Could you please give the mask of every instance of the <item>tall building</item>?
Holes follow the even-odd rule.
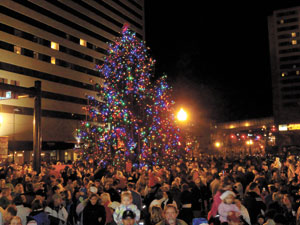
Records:
[[[56,159],[73,159],[74,155],[67,149],[73,149],[76,139],[76,128],[80,128],[80,121],[86,118],[84,107],[87,103],[86,96],[89,95],[97,97],[96,85],[101,83],[101,75],[95,70],[95,66],[103,63],[103,58],[106,53],[107,43],[113,41],[115,37],[120,35],[121,28],[125,23],[129,24],[131,29],[135,31],[137,37],[143,40],[145,36],[144,21],[144,0],[67,0],[0,0],[0,81],[27,87],[33,87],[36,80],[40,80],[42,84],[42,143],[43,154]],[[32,148],[33,124],[33,99],[27,98],[9,99],[13,93],[1,91],[0,112],[2,116],[0,131],[0,157],[7,156],[7,144],[9,156],[16,160],[25,156],[25,160],[29,160]]]
[[[300,127],[300,6],[274,10],[268,19],[269,35],[272,80],[273,92],[273,106],[274,120],[279,129],[278,144],[283,145],[296,144],[300,145],[300,135],[299,131]]]

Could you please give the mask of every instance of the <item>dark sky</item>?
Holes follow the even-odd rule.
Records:
[[[166,73],[170,79],[170,83],[176,87],[175,81],[182,77],[194,84],[193,88],[198,89],[197,85],[209,90],[215,99],[213,109],[217,110],[213,119],[220,121],[234,120],[272,116],[272,96],[270,68],[267,17],[272,8],[280,7],[280,2],[275,5],[271,1],[241,1],[240,5],[226,1],[168,1],[146,0],[146,44],[151,48],[151,54],[156,61],[156,75]],[[200,96],[207,98],[202,92]],[[205,107],[212,107],[206,103]]]

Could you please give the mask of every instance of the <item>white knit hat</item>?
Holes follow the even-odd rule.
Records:
[[[229,195],[233,195],[235,197],[236,196],[234,192],[230,191],[225,191],[220,197],[221,200],[223,200],[229,196]]]

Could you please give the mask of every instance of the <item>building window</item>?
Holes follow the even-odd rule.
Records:
[[[296,72],[296,75],[300,75],[300,71],[298,69]]]
[[[297,44],[297,40],[292,40],[292,45],[296,45]]]
[[[296,32],[292,32],[291,35],[292,37],[296,37]]]
[[[56,58],[55,57],[51,57],[51,64],[56,64]]]
[[[21,55],[21,47],[17,46],[14,46],[14,53]]]
[[[51,48],[55,50],[59,50],[59,44],[55,42],[52,42],[51,40]]]
[[[80,39],[80,45],[86,47],[87,45],[87,44],[86,40]]]
[[[38,53],[39,52],[33,52],[33,57],[34,59],[38,59],[39,58]]]
[[[288,73],[282,72],[281,75],[283,77],[285,77],[287,74]]]

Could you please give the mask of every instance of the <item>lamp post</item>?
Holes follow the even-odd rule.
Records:
[[[184,126],[185,124],[186,126],[186,122],[188,118],[188,116],[186,112],[182,107],[178,112],[177,114],[177,118],[180,123],[182,124],[182,129]],[[186,134],[184,135],[185,139],[185,148],[187,144],[187,136]],[[194,153],[192,149],[192,158],[194,158]],[[187,132],[187,130],[185,126],[184,132]]]
[[[21,111],[19,108],[14,108],[13,111],[13,137],[12,135],[14,149],[13,150],[13,164],[15,161],[15,157],[16,141],[16,137],[15,139],[16,131],[16,122],[15,118],[16,114],[17,113]]]
[[[250,157],[252,153],[251,151],[251,147],[253,144],[253,142],[250,138],[246,143],[249,147],[249,153]]]

